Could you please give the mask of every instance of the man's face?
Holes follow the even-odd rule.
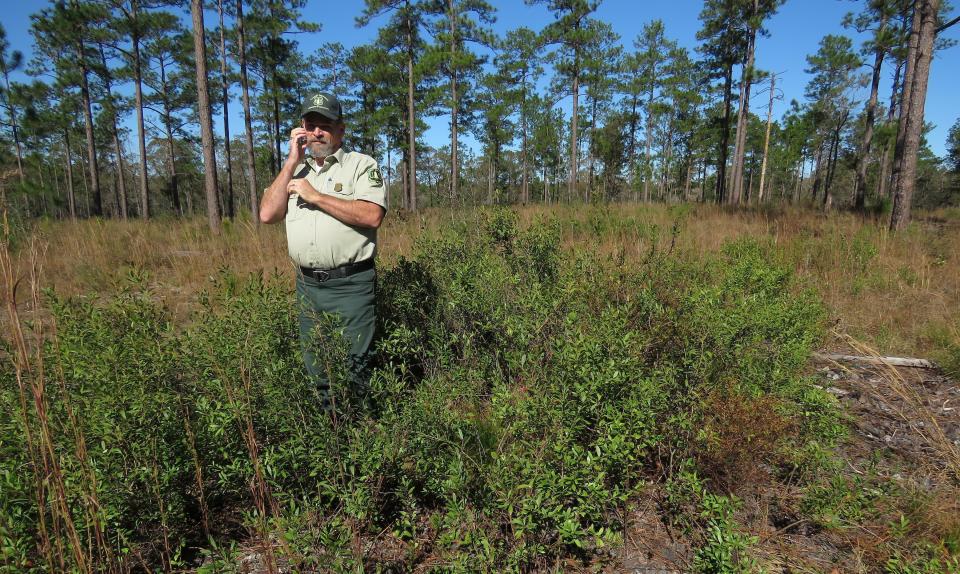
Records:
[[[334,153],[341,147],[344,135],[344,125],[317,113],[311,113],[302,118],[302,127],[308,131],[307,146],[313,156],[320,158],[324,158]]]

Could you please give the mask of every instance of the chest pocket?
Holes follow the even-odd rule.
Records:
[[[354,182],[334,178],[326,181],[324,191],[329,194],[341,197],[351,197],[355,192]]]

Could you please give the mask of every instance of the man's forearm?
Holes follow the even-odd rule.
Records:
[[[259,216],[262,223],[275,223],[280,221],[286,216],[287,205],[289,194],[287,187],[295,172],[296,165],[292,165],[289,161],[285,162],[280,172],[272,183],[267,189],[261,201]]]
[[[376,203],[360,200],[345,200],[326,194],[316,193],[302,198],[306,201],[316,206],[331,216],[344,223],[355,227],[378,228],[384,215],[384,209]]]

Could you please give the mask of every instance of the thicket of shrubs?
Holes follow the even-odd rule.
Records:
[[[626,265],[622,258],[561,251],[558,223],[544,220],[522,229],[512,211],[493,211],[420,241],[415,256],[379,273],[381,333],[372,412],[343,411],[333,420],[320,411],[299,359],[291,285],[275,277],[236,277],[225,271],[201,298],[192,325],[173,326],[170,312],[137,281],[117,297],[64,299],[46,295],[56,333],[15,372],[16,348],[6,345],[0,406],[0,572],[171,569],[204,563],[206,571],[225,570],[234,558],[229,541],[268,540],[267,561],[283,561],[302,571],[349,571],[387,565],[403,571],[428,557],[437,571],[523,571],[566,557],[588,558],[599,548],[620,543],[626,509],[647,484],[660,483],[668,494],[665,510],[700,543],[695,566],[704,571],[734,571],[746,565],[750,539],[732,518],[736,483],[752,473],[816,472],[813,462],[841,433],[834,402],[800,373],[822,331],[823,307],[760,242],[732,242],[719,254],[687,259],[670,252],[670,234],[651,229],[647,259],[640,265]],[[317,336],[333,380],[344,380],[342,346],[331,328]],[[360,547],[364,537],[378,537],[378,548]],[[390,553],[383,532],[397,543]]]

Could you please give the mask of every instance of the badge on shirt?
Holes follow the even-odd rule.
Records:
[[[342,183],[337,182],[334,187],[334,191],[337,192],[342,192],[343,187]]]

